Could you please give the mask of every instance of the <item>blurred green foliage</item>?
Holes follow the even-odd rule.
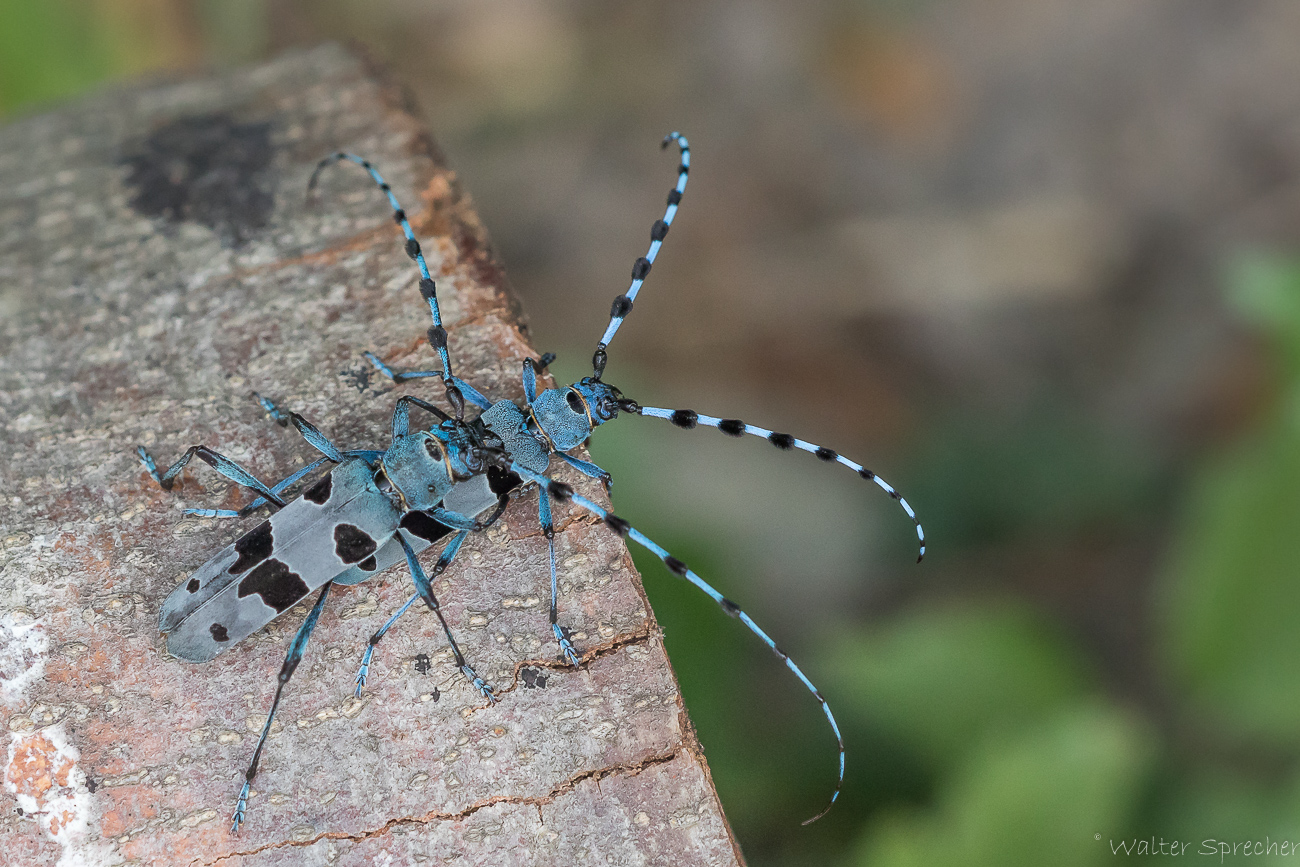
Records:
[[[1230,304],[1267,336],[1279,369],[1282,397],[1241,440],[1207,462],[1191,484],[1162,596],[1164,648],[1168,663],[1184,688],[1198,718],[1231,731],[1234,736],[1291,750],[1300,745],[1300,630],[1294,621],[1300,606],[1300,397],[1300,266],[1290,262],[1252,255],[1234,265],[1228,283]]]
[[[150,71],[192,68],[203,61],[201,33],[183,5],[165,0],[0,0],[0,116],[79,94],[103,82],[134,76]]]
[[[834,637],[792,648],[832,703],[849,742],[849,780],[837,812],[809,830],[794,825],[825,783],[821,719],[798,711],[808,698],[779,685],[778,668],[688,588],[672,582],[653,558],[637,558],[724,801],[752,863],[833,863],[879,867],[914,865],[1083,865],[1112,863],[1120,841],[1179,839],[1196,851],[1203,841],[1300,837],[1300,630],[1291,625],[1300,603],[1300,264],[1255,256],[1235,263],[1225,278],[1229,307],[1264,336],[1277,372],[1277,401],[1223,450],[1185,465],[1159,464],[1142,444],[1116,438],[1102,423],[1066,403],[1043,401],[1017,419],[1000,415],[932,426],[912,488],[942,561],[963,560],[984,550],[1090,538],[1100,532],[1149,532],[1164,519],[1172,539],[1144,626],[1153,660],[1132,659],[1142,691],[1121,694],[1094,670],[1089,651],[1050,614],[1010,593],[926,597],[865,627],[836,624]],[[617,493],[621,511],[672,527],[636,489],[652,482],[653,470],[637,466],[638,434],[625,427],[596,439],[596,457],[630,483]],[[689,554],[724,591],[744,600],[746,580],[726,539],[668,529],[662,541]],[[1138,864],[1164,857],[1157,853],[1122,856]]]
[[[962,759],[972,745],[1016,733],[1023,727],[1039,722],[1091,692],[1090,681],[1074,648],[1022,605],[1010,604],[996,607],[923,609],[906,614],[876,630],[851,634],[832,652],[831,678],[838,688],[840,711],[875,721],[934,770],[941,770]]]
[[[857,863],[898,865],[963,864],[982,865],[1093,864],[1099,851],[1094,833],[1122,827],[1152,758],[1152,740],[1142,724],[1104,702],[1075,649],[1028,608],[1012,603],[971,608],[923,609],[904,616],[871,634],[851,636],[837,647],[833,693],[845,697],[839,704],[845,715],[872,717],[928,764],[937,783],[929,809],[891,809],[872,822],[859,845]]]
[[[207,64],[249,61],[265,55],[269,41],[267,0],[38,0],[0,0],[0,117],[80,94],[104,83],[147,74],[192,70]]]
[[[45,0],[33,3],[28,0],[0,0],[0,111],[9,112],[24,105],[49,101],[76,94],[116,72],[115,52],[110,42],[75,0]]]
[[[904,867],[955,864],[990,867],[1097,864],[1108,858],[1105,835],[1097,841],[1098,829],[1113,829],[1125,822],[1149,763],[1151,749],[1140,727],[1124,715],[1102,705],[1071,705],[1037,724],[1026,724],[1018,735],[971,743],[945,776],[931,809],[888,813],[873,822],[851,863]]]
[[[1288,385],[1300,385],[1300,268],[1293,260],[1261,253],[1240,255],[1230,267],[1227,280],[1229,305],[1244,319],[1265,333],[1269,337],[1278,359],[1284,366]]]
[[[964,555],[969,549],[1036,540],[1059,541],[1079,533],[1141,523],[1156,504],[1164,486],[1163,469],[1153,458],[1151,449],[1105,429],[1084,407],[1046,394],[1013,412],[990,412],[987,407],[950,411],[929,421],[913,460],[918,469],[907,488],[913,501],[926,504],[926,531],[937,541],[932,554],[938,559]]]
[[[1169,663],[1194,704],[1197,717],[1216,726],[1226,726],[1244,738],[1263,738],[1278,745],[1300,745],[1300,630],[1295,622],[1300,602],[1300,438],[1291,424],[1276,416],[1225,455],[1211,461],[1192,485],[1168,578],[1163,587],[1165,650]]]

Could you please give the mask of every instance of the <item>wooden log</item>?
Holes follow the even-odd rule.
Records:
[[[0,718],[10,737],[0,805],[0,863],[19,864],[736,864],[741,862],[663,649],[660,633],[622,541],[576,508],[558,508],[562,616],[586,657],[580,671],[560,666],[547,620],[548,574],[534,491],[514,503],[498,526],[471,539],[435,588],[469,658],[504,694],[489,708],[455,671],[434,616],[413,609],[381,646],[364,698],[353,698],[353,680],[366,639],[412,591],[404,566],[334,594],[283,701],[239,836],[228,833],[230,811],[303,605],[207,665],[170,658],[156,626],[160,601],[180,580],[256,522],[181,518],[182,507],[239,507],[249,498],[197,462],[165,493],[142,472],[132,452],[139,442],[168,462],[192,444],[207,444],[274,481],[315,457],[299,436],[272,424],[250,395],[254,389],[301,413],[345,448],[384,448],[395,397],[409,391],[441,402],[440,385],[393,387],[359,356],[371,349],[401,370],[430,367],[426,312],[389,210],[370,180],[353,165],[330,169],[314,202],[306,197],[307,178],[318,158],[340,147],[366,155],[381,166],[410,214],[435,274],[458,373],[492,397],[521,397],[520,361],[532,354],[520,312],[471,205],[402,94],[362,60],[336,47],[325,47],[227,75],[114,91],[0,129]],[[599,500],[599,485],[560,468],[555,475]]]

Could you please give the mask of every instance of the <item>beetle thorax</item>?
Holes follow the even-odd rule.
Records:
[[[431,433],[422,431],[395,438],[382,459],[383,472],[402,498],[406,509],[426,510],[435,507],[453,486],[454,461],[445,443]]]

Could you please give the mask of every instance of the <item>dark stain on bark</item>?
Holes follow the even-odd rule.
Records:
[[[160,127],[123,156],[120,163],[130,168],[125,183],[133,192],[130,205],[141,214],[177,223],[189,220],[206,226],[216,232],[225,247],[241,247],[267,224],[274,203],[275,173],[268,171],[274,155],[271,122],[240,123],[223,113],[184,117]]]

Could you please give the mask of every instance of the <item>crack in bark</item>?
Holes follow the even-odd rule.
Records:
[[[305,848],[327,839],[348,840],[358,842],[390,833],[397,826],[463,820],[485,808],[500,804],[521,805],[532,805],[537,808],[540,822],[542,818],[541,808],[552,803],[559,797],[570,792],[587,780],[599,780],[616,775],[636,776],[647,768],[672,761],[684,752],[692,752],[686,742],[679,742],[669,752],[652,754],[638,761],[606,766],[581,772],[570,777],[542,796],[522,796],[500,795],[487,798],[458,811],[446,812],[431,811],[419,816],[406,816],[389,820],[377,828],[356,833],[337,831],[322,832],[309,839],[300,841],[287,840],[266,844],[254,849],[227,853],[212,861],[191,861],[192,866],[211,867],[234,858],[245,857],[287,847]]]
[[[575,668],[560,658],[544,660],[523,660],[516,662],[511,685],[497,691],[498,697],[518,689],[520,671],[526,667],[545,668],[549,670],[571,672],[586,670],[590,663],[602,658],[616,654],[628,646],[648,643],[658,631],[650,629],[648,617],[643,623],[644,628],[628,635],[618,637],[608,642],[597,645],[584,652],[579,667]],[[467,717],[492,707],[492,703],[476,705],[468,712]],[[686,713],[679,692],[676,699],[682,714]]]
[[[584,670],[592,663],[607,656],[614,655],[626,647],[648,643],[653,635],[647,620],[643,629],[614,639],[608,642],[590,648],[582,654],[580,665],[575,668],[561,658],[520,660],[516,663],[511,685],[498,691],[501,696],[517,689],[521,670],[526,667],[543,668],[554,671],[573,672]],[[484,709],[491,705],[485,705],[474,710]]]

